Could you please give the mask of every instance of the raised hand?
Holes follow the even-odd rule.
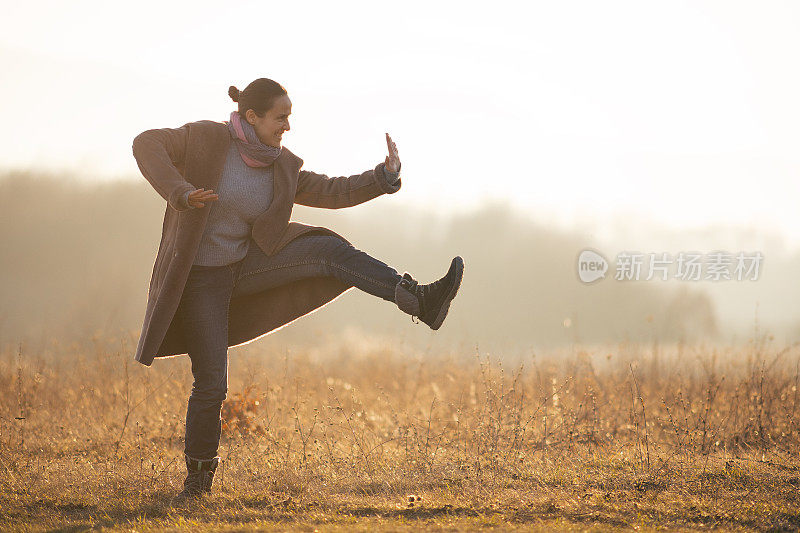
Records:
[[[386,133],[386,140],[389,153],[385,160],[385,165],[388,170],[394,172],[398,172],[401,165],[396,145],[391,139],[388,133]]]
[[[188,196],[188,202],[190,206],[197,208],[205,206],[204,202],[209,202],[214,201],[218,199],[218,195],[211,190],[206,190],[201,188],[191,192]]]

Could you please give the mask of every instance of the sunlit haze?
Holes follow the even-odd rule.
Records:
[[[601,237],[647,223],[675,230],[715,225],[742,227],[779,235],[791,246],[800,245],[800,212],[797,208],[800,140],[799,7],[792,2],[557,2],[472,4],[428,2],[379,3],[141,2],[129,4],[84,1],[76,2],[3,2],[0,24],[0,109],[6,125],[0,132],[0,167],[69,170],[88,180],[142,179],[130,150],[133,137],[144,129],[178,126],[197,119],[226,120],[235,105],[226,94],[229,84],[243,89],[253,79],[267,76],[285,85],[293,102],[292,128],[283,143],[305,160],[305,168],[333,175],[360,172],[384,159],[384,131],[392,133],[403,161],[404,191],[384,202],[445,210],[463,210],[491,201],[505,201],[553,225],[594,227]]]

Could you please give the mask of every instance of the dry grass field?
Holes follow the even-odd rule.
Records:
[[[799,391],[800,351],[793,346],[777,347],[766,337],[738,347],[632,345],[574,348],[563,353],[533,354],[511,363],[488,353],[427,353],[376,344],[345,342],[300,352],[275,348],[262,341],[231,350],[229,393],[223,409],[224,430],[214,494],[194,504],[173,509],[168,502],[181,486],[184,419],[191,378],[187,357],[158,360],[148,369],[131,360],[135,338],[96,335],[84,345],[51,343],[40,353],[29,353],[23,345],[6,347],[0,361],[0,529],[32,531],[127,530],[250,530],[345,531],[394,530],[576,530],[659,529],[792,530],[800,528]]]

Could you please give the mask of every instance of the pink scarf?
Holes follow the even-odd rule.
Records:
[[[225,122],[244,162],[251,167],[268,167],[272,165],[274,161],[281,153],[281,149],[263,144],[258,138],[253,126],[248,121],[243,121],[237,111],[233,111],[230,116],[230,121]]]

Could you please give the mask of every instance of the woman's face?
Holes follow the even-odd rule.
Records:
[[[272,107],[266,112],[264,117],[260,117],[255,113],[253,109],[248,109],[246,113],[246,119],[253,127],[260,141],[266,145],[280,148],[283,132],[290,130],[290,127],[288,118],[291,113],[291,101],[287,95],[283,95],[274,100]]]

